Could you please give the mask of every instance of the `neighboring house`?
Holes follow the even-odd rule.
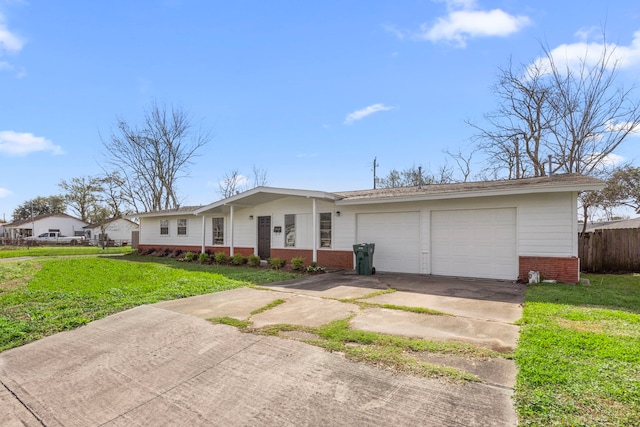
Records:
[[[611,229],[631,229],[640,228],[640,217],[631,219],[624,220],[620,220],[608,222],[596,223],[588,224],[585,230],[586,233],[592,232],[596,230]]]
[[[5,223],[1,221],[0,222],[0,244],[4,244],[5,239],[8,238],[8,232],[5,228]]]
[[[88,224],[79,219],[66,214],[46,214],[23,220],[15,221],[9,224],[5,224],[5,228],[8,232],[9,238],[14,239],[31,236],[36,236],[46,232],[58,232],[63,235],[68,236],[84,236],[84,227]]]
[[[602,189],[605,183],[594,178],[576,175],[556,175],[551,177],[422,186],[332,193],[319,191],[259,187],[204,206],[136,214],[140,221],[139,250],[154,248],[171,248],[212,253],[223,251],[228,254],[256,254],[263,258],[276,257],[289,260],[293,257],[304,257],[307,263],[314,261],[325,267],[354,268],[353,244],[374,242],[373,267],[382,271],[513,280],[526,278],[531,270],[540,271],[543,277],[576,283],[579,279],[577,236],[577,195],[579,191]]]
[[[98,245],[104,240],[110,240],[114,241],[118,244],[129,244],[131,241],[133,231],[137,231],[139,227],[136,223],[124,218],[113,218],[106,221],[102,224],[90,224],[84,227],[86,239]]]

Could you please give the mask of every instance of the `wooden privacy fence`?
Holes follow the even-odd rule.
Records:
[[[579,234],[578,241],[578,246],[581,269],[583,271],[598,273],[621,272],[640,272],[640,229],[634,228],[628,229],[609,229],[597,230],[592,232]]]

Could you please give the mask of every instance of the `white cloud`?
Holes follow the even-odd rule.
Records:
[[[635,124],[630,122],[612,123],[614,122],[610,121],[606,123],[606,130],[609,132],[629,132],[629,135],[640,135],[640,124],[636,123]]]
[[[478,10],[474,0],[445,0],[449,14],[445,16],[437,18],[435,24],[423,24],[417,38],[428,40],[433,42],[444,41],[452,42],[459,47],[465,47],[467,39],[478,37],[504,37],[519,31],[530,23],[530,19],[523,15],[512,15],[500,9],[484,10]]]
[[[624,164],[625,158],[619,155],[612,153],[608,154],[602,158],[600,153],[593,153],[593,154],[586,156],[584,160],[585,165],[596,164],[594,163],[598,162],[598,169],[601,170],[604,168],[609,168]]]
[[[612,55],[608,63],[609,68],[615,66],[621,69],[626,69],[635,67],[640,65],[640,31],[636,31],[633,35],[633,39],[628,46],[621,45],[613,43],[597,42],[589,42],[585,40],[579,42],[567,44],[562,44],[556,47],[549,52],[550,57],[552,58],[557,69],[561,70],[566,68],[576,70],[580,68],[583,64],[590,67],[596,64],[600,61],[605,50],[607,55]],[[549,58],[546,56],[536,59],[530,67],[537,67],[542,73],[547,73],[551,70]],[[588,35],[587,32],[579,32],[575,34],[582,39]]]
[[[385,104],[379,103],[378,104],[374,104],[348,114],[343,123],[349,125],[354,122],[362,119],[368,116],[377,112],[391,110],[395,108],[383,105]]]
[[[12,191],[9,190],[4,188],[0,187],[0,198],[3,198],[8,196],[12,194]]]
[[[0,57],[4,53],[16,53],[20,51],[23,47],[25,43],[23,39],[15,34],[9,30],[4,22],[4,18],[0,13]]]
[[[30,133],[20,133],[12,131],[0,131],[0,154],[4,154],[10,156],[25,156],[33,152],[44,151],[50,151],[53,155],[65,154],[60,146],[54,144],[49,140],[43,137],[37,137]]]
[[[392,25],[382,25],[382,28],[388,32],[392,33],[394,35],[399,39],[404,39],[406,35],[406,31],[401,30]]]

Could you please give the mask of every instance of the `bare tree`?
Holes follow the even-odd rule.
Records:
[[[499,99],[497,110],[485,116],[486,125],[469,124],[478,130],[476,141],[480,150],[487,154],[489,174],[506,176],[511,179],[532,176],[544,176],[548,167],[548,155],[552,158],[551,172],[592,174],[605,163],[607,159],[631,132],[640,128],[640,105],[633,99],[632,90],[616,86],[617,68],[615,49],[603,41],[602,48],[595,61],[590,61],[591,55],[587,52],[579,59],[577,67],[571,64],[563,66],[556,61],[553,50],[543,46],[543,57],[515,72],[512,65],[500,70],[499,78],[494,90]]]
[[[255,166],[257,165],[253,165],[252,167],[253,181],[253,187],[265,186],[268,184],[267,171],[268,170]]]
[[[488,125],[484,127],[468,122],[473,127],[480,131],[475,137],[479,144],[479,149],[487,154],[489,159],[488,169],[506,170],[508,179],[515,179],[527,176],[545,176],[545,169],[541,149],[544,140],[551,131],[553,118],[549,113],[549,99],[553,91],[540,66],[525,67],[524,75],[514,70],[511,60],[507,68],[500,68],[498,82],[492,89],[499,99],[499,106],[497,110],[484,116]]]
[[[210,140],[209,134],[193,129],[191,116],[181,108],[173,107],[169,109],[154,102],[146,113],[143,125],[139,127],[130,125],[127,121],[121,118],[117,118],[117,131],[103,144],[107,151],[107,162],[122,179],[122,195],[137,212],[176,208],[179,204],[178,189],[177,185],[180,178],[187,176],[189,166],[198,153]]]
[[[552,134],[554,139],[548,146],[549,152],[557,162],[555,169],[568,173],[590,174],[605,165],[610,154],[614,152],[629,134],[640,128],[640,104],[634,100],[632,92],[634,88],[628,89],[616,85],[616,78],[618,74],[618,64],[615,54],[615,48],[610,48],[603,36],[602,50],[596,62],[592,66],[584,55],[576,69],[568,65],[564,68],[557,64],[551,51],[547,48],[545,52],[552,84],[556,90],[550,104],[552,114],[555,118]]]
[[[69,181],[61,180],[58,186],[64,192],[63,195],[67,207],[77,215],[82,221],[89,221],[90,212],[99,202],[101,193],[103,192],[102,182],[99,177],[83,176],[70,179]]]
[[[447,149],[443,152],[456,163],[460,178],[458,179],[454,179],[455,173],[452,169],[447,167],[445,163],[445,167],[450,171],[449,176],[448,182],[467,182],[471,174],[471,170],[472,160],[474,153],[473,151],[467,155],[463,154],[459,149],[458,152],[453,152]]]
[[[108,207],[104,206],[96,205],[91,209],[90,215],[91,223],[98,226],[100,232],[98,236],[98,244],[104,249],[108,244],[109,239],[107,233],[107,229],[109,225],[109,221],[113,218],[112,211]]]
[[[251,180],[236,169],[226,173],[223,178],[219,181],[219,187],[218,191],[222,198],[227,198],[255,187],[264,186],[268,184],[267,171],[254,165],[252,167],[252,178]]]
[[[103,189],[101,198],[101,202],[110,210],[112,217],[117,218],[129,213],[129,206],[126,206],[126,201],[123,193],[123,189],[125,181],[117,170],[116,172],[107,173],[100,178]]]
[[[436,175],[430,173],[421,166],[416,167],[415,165],[404,169],[400,171],[394,169],[389,172],[387,176],[378,179],[377,184],[377,188],[394,188],[401,187],[418,186],[436,184],[443,184],[453,182],[453,170],[446,164],[438,168],[438,174]]]
[[[227,172],[223,178],[219,183],[219,192],[222,198],[227,198],[239,193],[245,191],[247,179],[239,173],[237,169],[235,169],[230,172]]]

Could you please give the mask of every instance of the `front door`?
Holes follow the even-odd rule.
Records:
[[[271,216],[258,216],[258,256],[262,259],[267,259],[270,257],[271,235]]]

